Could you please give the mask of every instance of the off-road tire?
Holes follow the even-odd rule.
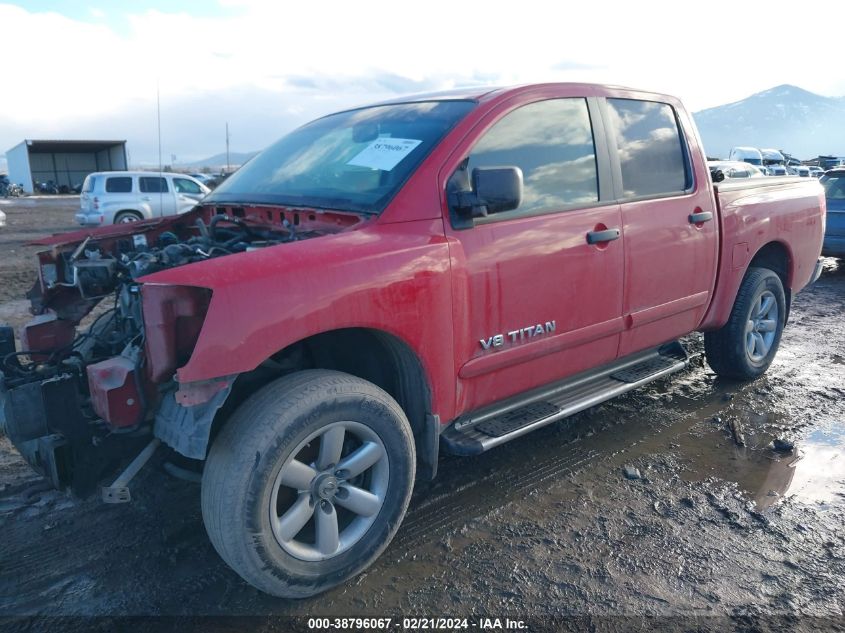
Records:
[[[113,222],[115,224],[125,223],[130,222],[135,222],[143,220],[143,216],[139,213],[135,211],[121,211],[115,215]]]
[[[202,513],[209,538],[222,559],[250,584],[272,595],[289,598],[301,598],[315,595],[343,582],[371,565],[393,538],[408,506],[415,476],[415,449],[411,427],[402,409],[392,397],[374,384],[341,372],[325,370],[306,370],[283,377],[269,384],[247,399],[232,415],[211,446],[202,479]],[[337,422],[350,420],[361,423],[376,433],[383,444],[390,470],[383,503],[373,523],[351,548],[327,560],[309,561],[294,557],[276,541],[270,522],[270,512],[274,483],[282,467],[302,442],[319,429]]]
[[[706,358],[709,365],[719,376],[739,380],[750,380],[758,377],[766,371],[776,355],[784,326],[786,311],[786,301],[783,286],[779,276],[770,269],[752,267],[747,272],[741,284],[728,322],[718,330],[705,333],[704,337]],[[761,296],[768,292],[773,295],[777,305],[776,327],[773,339],[767,353],[762,358],[754,359],[748,351],[747,342],[747,326],[753,316],[752,312],[759,303]]]

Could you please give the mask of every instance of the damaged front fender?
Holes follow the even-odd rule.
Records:
[[[154,435],[182,455],[189,458],[202,460],[206,458],[212,424],[218,411],[226,401],[233,387],[236,376],[232,375],[212,380],[187,383],[166,392],[163,397],[154,421]]]

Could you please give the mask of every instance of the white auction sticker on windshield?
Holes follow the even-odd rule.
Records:
[[[347,162],[348,165],[364,167],[386,171],[390,171],[405,157],[422,142],[422,140],[381,137],[374,141],[357,155]]]

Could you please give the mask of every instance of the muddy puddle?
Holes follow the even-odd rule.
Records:
[[[788,440],[777,451],[773,445],[781,438],[764,431],[743,432],[745,446],[738,446],[733,437],[713,441],[710,433],[706,439],[690,436],[691,440],[678,447],[686,459],[682,477],[691,481],[698,481],[713,477],[736,483],[738,487],[762,511],[785,499],[798,503],[815,504],[822,507],[845,504],[845,429],[834,428],[816,429],[795,442]]]

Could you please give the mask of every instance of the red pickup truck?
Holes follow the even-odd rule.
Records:
[[[124,485],[159,442],[202,465],[202,510],[209,537],[224,560],[252,585],[277,596],[300,597],[316,594],[362,571],[386,548],[404,516],[415,478],[435,476],[439,452],[474,455],[685,367],[689,357],[677,338],[703,330],[707,362],[721,376],[750,380],[766,371],[777,350],[793,295],[817,277],[826,215],[823,188],[812,178],[764,178],[751,183],[714,185],[692,120],[679,101],[669,96],[600,85],[550,84],[503,89],[475,89],[408,98],[325,116],[289,134],[235,173],[194,210],[181,216],[81,231],[40,240],[39,278],[29,295],[35,317],[20,333],[20,352],[10,328],[0,329],[4,430],[29,462],[59,486],[84,496],[146,444],[114,486],[103,489],[107,501],[129,498]]]

